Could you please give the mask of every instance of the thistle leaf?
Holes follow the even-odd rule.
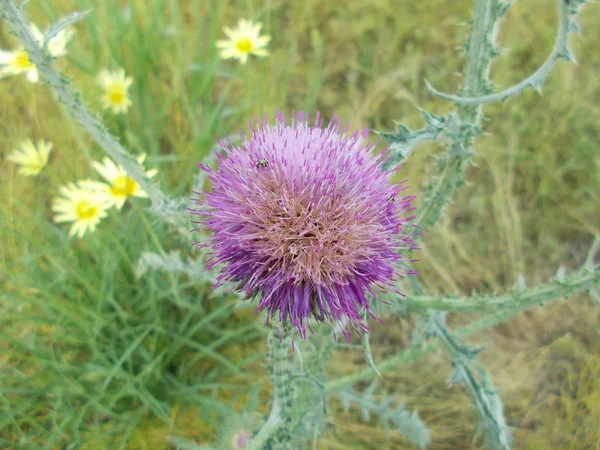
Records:
[[[71,25],[83,19],[87,14],[91,12],[91,9],[83,12],[76,12],[71,14],[65,18],[53,25],[48,28],[44,35],[43,48],[46,49],[50,41],[62,31],[67,29]]]
[[[372,414],[378,416],[383,429],[388,433],[392,430],[397,430],[422,449],[426,448],[431,443],[431,433],[422,422],[417,412],[406,410],[403,402],[399,402],[394,408],[394,399],[390,396],[385,396],[377,401],[373,395],[373,391],[377,384],[373,383],[366,391],[360,394],[352,390],[344,391],[340,392],[340,399],[346,413],[354,403],[360,410],[361,416],[365,421],[369,421]]]

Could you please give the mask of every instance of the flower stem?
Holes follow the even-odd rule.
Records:
[[[293,397],[292,375],[291,364],[288,357],[290,343],[289,330],[283,326],[279,336],[279,330],[274,330],[269,334],[267,341],[269,348],[270,364],[270,379],[273,385],[273,401],[269,417],[259,432],[245,448],[245,450],[262,450],[268,442],[276,441],[281,446],[288,444],[291,438],[288,428],[291,422],[291,408]]]

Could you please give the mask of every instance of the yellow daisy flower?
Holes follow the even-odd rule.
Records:
[[[28,53],[23,48],[12,51],[8,51],[0,50],[0,78],[13,75],[24,73],[27,80],[34,83],[38,81],[39,77],[37,69],[34,64],[30,61]],[[73,36],[75,31],[69,29],[63,29],[49,40],[47,48],[50,53],[54,58],[61,57],[66,55],[66,46]],[[30,23],[30,29],[37,42],[42,45],[45,38],[36,25]]]
[[[128,197],[132,196],[137,197],[147,198],[147,194],[141,188],[137,182],[128,175],[121,165],[116,165],[113,161],[106,157],[101,162],[92,162],[93,166],[96,170],[108,183],[94,182],[90,182],[89,186],[98,190],[102,190],[110,203],[113,206],[117,209],[121,209]],[[157,170],[146,170],[146,176],[150,178],[156,175]],[[136,159],[142,166],[147,154],[142,154]]]
[[[271,38],[270,36],[260,36],[260,30],[262,25],[259,23],[254,24],[250,21],[242,20],[239,21],[236,30],[225,26],[224,31],[229,40],[221,40],[217,41],[216,45],[220,50],[220,56],[225,59],[232,58],[238,58],[242,64],[246,63],[249,55],[266,56],[270,53],[264,48]]]
[[[99,74],[98,78],[98,82],[104,91],[102,98],[103,105],[105,109],[111,109],[114,114],[117,114],[126,112],[132,103],[129,97],[128,90],[133,81],[131,77],[126,76],[124,69],[120,69],[110,72],[104,68]]]
[[[7,159],[12,162],[20,166],[18,172],[23,175],[30,176],[34,176],[39,174],[47,164],[52,147],[52,143],[47,143],[42,140],[39,141],[37,147],[33,143],[30,139],[23,142],[12,152],[8,155]]]
[[[88,231],[93,232],[102,218],[106,217],[106,211],[111,205],[104,193],[90,188],[86,184],[91,182],[91,180],[86,180],[76,184],[71,183],[60,188],[60,192],[61,196],[56,198],[53,203],[52,210],[56,213],[53,221],[58,223],[67,222],[73,222],[69,232],[69,236],[76,236],[80,238]]]

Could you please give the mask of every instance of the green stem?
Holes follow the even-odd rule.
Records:
[[[291,436],[287,428],[291,422],[291,403],[293,399],[292,374],[292,370],[288,355],[291,341],[287,329],[283,325],[281,339],[279,336],[279,329],[274,329],[268,336],[269,355],[271,364],[270,369],[270,379],[273,385],[273,401],[269,417],[259,432],[245,448],[245,450],[263,450],[264,446],[274,438],[278,438],[278,444],[284,444],[289,443]]]
[[[570,16],[576,14],[578,3],[570,13],[568,3],[566,0],[557,0],[560,15],[557,36],[554,46],[551,53],[544,63],[532,74],[520,82],[502,91],[487,95],[479,96],[461,96],[446,94],[437,90],[427,83],[427,88],[434,94],[440,97],[454,102],[459,105],[479,105],[492,102],[504,101],[510,97],[521,93],[528,87],[532,87],[539,91],[542,85],[558,60],[562,58],[568,61],[575,61],[569,50],[567,44],[570,25],[572,24],[574,19]]]
[[[462,106],[457,113],[462,125],[460,132],[454,135],[448,151],[444,157],[442,170],[434,185],[427,194],[418,213],[417,223],[422,227],[426,228],[434,225],[441,215],[443,207],[451,201],[457,189],[464,184],[464,171],[469,160],[474,139],[479,134],[481,117],[481,106]],[[462,90],[462,95],[469,96],[481,95],[486,93],[492,59],[495,55],[495,40],[498,30],[498,20],[501,15],[499,6],[500,0],[476,0],[471,32],[467,46],[467,62],[464,72],[464,84]]]
[[[268,419],[259,432],[244,449],[247,450],[263,450],[265,445],[281,426],[283,422],[281,415],[281,409],[279,404],[274,400],[269,418]]]
[[[567,295],[572,295],[592,288],[600,283],[600,271],[597,269],[593,271],[588,271],[584,269],[581,275],[573,276],[563,281],[557,280],[553,286],[544,286],[540,288],[534,289],[525,296],[528,301],[517,303],[502,310],[493,313],[469,324],[458,330],[455,334],[458,339],[472,334],[509,319],[523,311],[540,303]],[[395,369],[400,365],[407,364],[436,350],[440,347],[439,343],[431,343],[421,347],[408,349],[387,360],[378,363],[378,369],[382,373],[388,370]],[[369,367],[353,374],[339,378],[326,384],[325,388],[328,393],[338,391],[347,386],[373,377],[373,370]],[[515,297],[515,294],[507,294],[500,297],[506,300],[505,305],[510,305],[509,299]],[[425,309],[432,308],[429,304]]]
[[[425,312],[431,309],[452,312],[492,312],[506,309],[517,308],[525,309],[556,298],[561,298],[579,292],[594,288],[600,284],[600,270],[583,268],[570,275],[563,280],[556,280],[533,288],[520,291],[513,291],[498,295],[477,295],[466,297],[444,297],[432,295],[410,295],[404,298],[391,295],[381,296],[382,300],[388,301],[393,309],[396,306],[404,312]]]
[[[410,348],[402,352],[391,358],[379,363],[378,368],[382,372],[392,369],[396,369],[398,366],[408,364],[440,348],[440,342],[430,343],[418,348]],[[518,313],[522,309],[507,310],[487,316],[480,320],[472,322],[456,332],[457,337],[462,337],[467,336],[492,326],[499,322],[506,320]],[[369,379],[373,377],[373,372],[371,368],[367,368],[352,374],[338,378],[325,384],[325,390],[329,394],[339,391],[358,382]]]
[[[165,196],[155,184],[148,180],[142,167],[121,145],[115,137],[106,130],[99,120],[84,104],[80,97],[66,77],[57,70],[53,62],[53,57],[37,42],[32,33],[22,10],[10,0],[0,0],[0,9],[2,16],[10,29],[27,53],[31,61],[36,65],[41,79],[51,87],[56,97],[66,108],[69,113],[90,135],[97,144],[113,159],[122,166],[126,171],[142,188],[146,192],[153,203],[161,203],[165,201]]]
[[[438,338],[449,354],[452,360],[453,371],[448,384],[463,383],[469,391],[480,417],[481,427],[487,438],[487,445],[496,450],[510,450],[512,439],[510,429],[507,425],[503,410],[503,404],[485,370],[482,366],[477,363],[474,359],[481,349],[461,344],[450,333],[445,322],[445,313],[433,312],[429,314],[429,322],[428,331],[430,335]],[[476,372],[481,379],[481,383],[477,378]]]

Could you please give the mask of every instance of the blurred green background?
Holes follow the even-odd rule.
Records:
[[[170,434],[205,443],[215,438],[216,414],[246,405],[248,389],[264,378],[258,393],[265,413],[269,397],[263,361],[264,322],[246,308],[179,274],[135,271],[142,252],[192,251],[145,210],[146,200],[133,200],[120,212],[112,211],[95,232],[80,240],[68,239],[66,229],[51,222],[50,202],[62,184],[95,175],[90,163],[104,155],[54,101],[48,88],[17,76],[0,80],[1,225],[0,230],[0,448],[167,449]],[[91,9],[58,65],[74,82],[94,111],[102,111],[95,77],[101,68],[124,68],[135,81],[131,89],[133,106],[125,117],[104,114],[106,124],[133,153],[148,152],[146,167],[159,169],[159,184],[169,194],[188,197],[197,164],[224,134],[236,134],[255,116],[303,109],[329,117],[336,114],[356,126],[389,132],[398,121],[416,128],[423,124],[416,105],[435,113],[446,113],[452,106],[425,91],[423,79],[446,92],[457,92],[464,60],[458,47],[465,43],[473,1],[311,0],[302,1],[34,0],[27,5],[28,17],[42,29],[71,12]],[[590,4],[579,17],[584,34],[570,43],[579,64],[559,62],[539,95],[531,90],[504,103],[485,107],[487,135],[476,140],[475,164],[467,170],[468,181],[437,227],[426,234],[418,268],[421,283],[430,293],[504,292],[523,274],[529,287],[550,279],[561,265],[572,270],[581,264],[595,235],[600,237],[600,52],[600,9]],[[515,427],[515,449],[600,449],[600,341],[598,304],[583,295],[531,310],[468,341],[487,345],[482,358],[505,402],[508,424]],[[434,432],[431,450],[481,448],[474,438],[477,418],[465,389],[445,386],[450,366],[445,354],[435,354],[385,375],[382,389],[405,400]],[[542,64],[552,47],[557,22],[555,3],[549,0],[521,0],[510,8],[499,38],[506,53],[493,64],[493,80],[502,87],[520,80]],[[333,414],[319,449],[410,449],[412,445],[398,433],[387,439],[376,421],[362,422],[356,412]],[[234,26],[240,18],[258,20],[272,37],[268,59],[251,58],[246,65],[220,60],[213,42],[224,38],[222,26]],[[25,138],[50,140],[54,145],[51,161],[40,177],[24,179],[4,157]],[[387,327],[376,327],[372,340],[376,361],[407,346],[414,319],[386,317]],[[433,144],[417,149],[403,169],[415,195],[435,172],[432,156],[442,148]],[[333,372],[346,374],[365,366],[362,352],[344,348]],[[2,24],[0,49],[17,45]],[[453,325],[473,318],[450,316]]]

